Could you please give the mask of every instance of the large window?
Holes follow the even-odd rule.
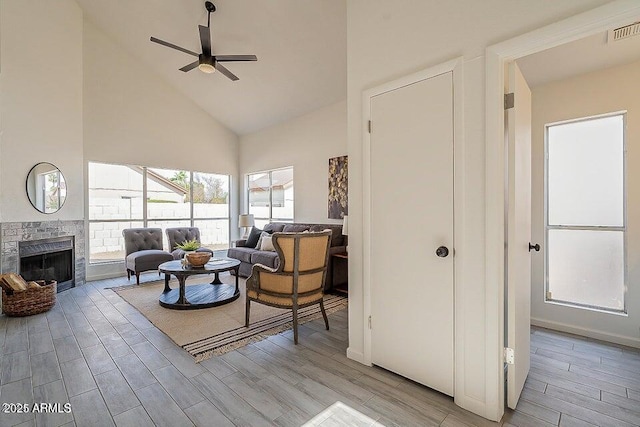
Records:
[[[585,119],[547,126],[546,201],[546,238],[547,300],[585,307],[618,312],[625,312],[624,300],[626,277],[625,246],[626,237],[625,180],[624,114]]]
[[[248,213],[254,215],[256,226],[261,227],[272,221],[292,222],[294,218],[294,196],[293,167],[280,169],[251,174],[248,175],[248,203],[249,209]]]
[[[188,171],[151,168],[136,166],[106,164],[90,162],[88,166],[89,188],[88,200],[89,210],[89,241],[90,263],[100,263],[124,260],[124,243],[122,235],[122,229],[136,227],[157,227],[161,228],[194,226],[200,229],[202,245],[215,250],[228,248],[229,240],[229,176]],[[166,247],[167,239],[163,235]]]

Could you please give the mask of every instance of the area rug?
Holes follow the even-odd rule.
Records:
[[[249,329],[244,327],[245,305],[245,279],[240,278],[239,285],[241,294],[239,298],[231,303],[221,306],[197,310],[174,310],[161,307],[157,301],[164,287],[164,280],[138,285],[131,285],[111,288],[177,344],[188,352],[199,362],[215,355],[222,354],[281,332],[292,327],[292,310],[286,310],[255,303],[251,303],[251,317]],[[332,295],[325,295],[324,305],[328,314],[347,308],[348,300],[344,296]],[[299,324],[322,317],[319,305],[298,310]],[[234,284],[235,277],[225,274],[219,278],[225,283]],[[203,275],[198,282],[197,278],[190,278],[194,283],[204,283],[208,278]],[[179,284],[173,279],[170,284],[173,289]]]

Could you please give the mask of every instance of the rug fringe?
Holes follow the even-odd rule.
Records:
[[[245,346],[252,343],[261,341],[271,336],[276,335],[287,330],[292,329],[293,325],[292,321],[290,321],[255,335],[241,339],[237,341],[194,355],[196,363],[199,363],[212,357],[221,355]],[[299,324],[304,324],[322,317],[322,313],[318,312],[303,319],[298,322]],[[326,310],[327,315],[328,315],[341,310],[348,306],[346,300],[344,304]]]

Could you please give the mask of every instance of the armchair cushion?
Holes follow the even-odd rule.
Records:
[[[171,261],[174,259],[172,255],[165,251],[154,249],[143,250],[132,253],[126,256],[126,268],[136,273],[156,269],[162,262]]]

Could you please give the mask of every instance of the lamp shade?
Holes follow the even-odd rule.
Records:
[[[241,214],[239,215],[238,226],[241,227],[250,227],[254,226],[254,215],[252,214]]]
[[[348,215],[345,215],[343,219],[342,234],[343,235],[348,235]]]

